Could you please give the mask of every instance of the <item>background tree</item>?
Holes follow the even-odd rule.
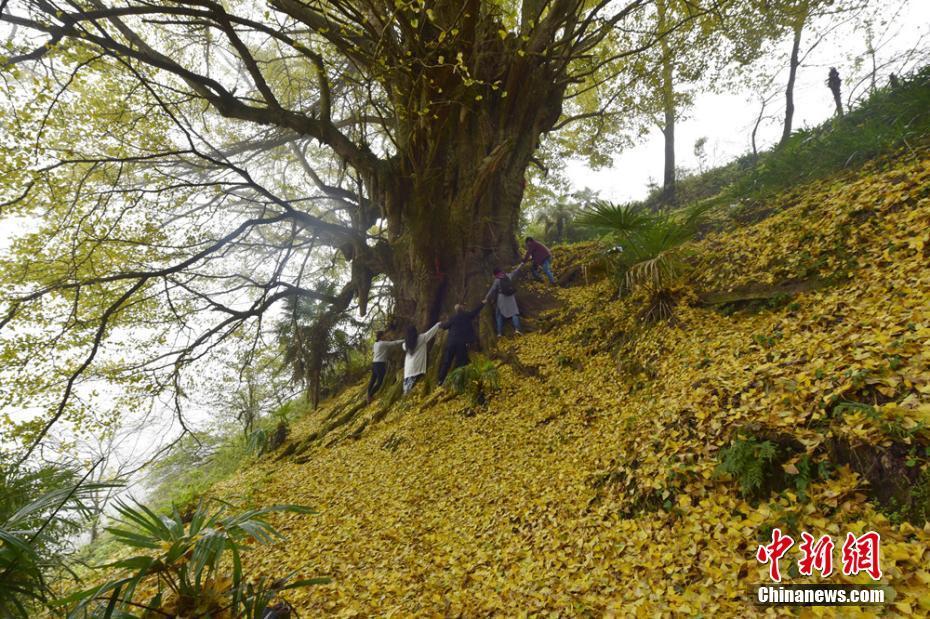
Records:
[[[566,235],[573,219],[579,214],[581,208],[577,204],[565,201],[560,201],[542,210],[537,218],[537,222],[543,224],[543,237],[546,243],[560,243],[567,239]]]
[[[326,311],[326,307],[321,304],[295,297],[287,300],[285,307],[285,316],[278,324],[280,342],[284,352],[282,362],[290,370],[292,383],[303,385],[309,395],[314,408],[319,404],[325,368],[332,366],[334,362],[341,361],[345,367],[349,361],[349,353],[353,346],[358,345],[358,325],[355,325],[355,337],[338,325],[338,317]]]
[[[836,108],[836,115],[842,117],[844,113],[841,90],[842,81],[840,77],[839,73],[835,67],[831,67],[826,83],[832,94]]]
[[[768,123],[777,123],[779,142],[794,129],[796,113],[795,95],[805,66],[828,68],[834,66],[843,77],[845,100],[843,107],[848,110],[861,99],[872,80],[873,65],[879,73],[908,73],[927,59],[926,39],[930,34],[924,34],[906,52],[884,55],[882,51],[902,28],[901,15],[910,0],[895,0],[891,2],[841,1],[829,3],[809,3],[805,11],[797,57],[793,60],[794,51],[793,12],[803,5],[791,0],[784,2],[754,2],[754,15],[745,15],[746,19],[753,19],[763,37],[759,42],[761,51],[749,64],[738,66],[724,80],[725,88],[752,91],[760,111],[752,128],[749,141],[753,152],[758,153],[761,147],[759,143],[760,129]],[[845,50],[840,54],[826,55],[825,50],[836,48],[825,44],[839,40],[861,42],[840,46]],[[870,37],[869,32],[878,29],[883,33],[880,37]],[[777,104],[778,100],[786,102],[784,108]],[[748,24],[743,31],[752,32]]]
[[[791,38],[791,49],[788,59],[788,75],[784,93],[785,97],[785,112],[780,143],[785,144],[792,134],[795,110],[795,88],[798,72],[804,61],[824,40],[830,33],[852,20],[857,19],[869,5],[869,0],[780,0],[769,4],[775,23],[787,32]]]
[[[626,66],[633,93],[633,106],[639,119],[661,130],[664,143],[664,155],[661,203],[676,204],[677,157],[676,152],[676,126],[692,103],[696,88],[715,89],[720,77],[736,65],[746,65],[757,56],[768,34],[766,20],[760,20],[755,8],[745,3],[719,3],[713,11],[697,12],[697,6],[688,0],[656,0],[654,14],[640,16],[646,21],[641,27],[644,32],[657,32],[658,44]]]

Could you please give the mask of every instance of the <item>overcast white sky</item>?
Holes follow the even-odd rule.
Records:
[[[693,169],[698,165],[692,149],[700,137],[707,137],[705,149],[710,167],[723,164],[751,150],[750,135],[760,109],[758,92],[745,91],[732,94],[699,94],[686,119],[678,125],[676,138],[678,166]],[[836,32],[815,49],[799,72],[796,94],[795,128],[818,125],[832,115],[834,110],[832,96],[825,83],[829,67],[838,66],[844,80],[844,92],[870,71],[865,66],[853,73],[847,61],[848,55],[861,54],[867,49],[865,32],[844,28]],[[615,166],[594,172],[579,162],[571,162],[566,169],[576,190],[586,187],[599,191],[602,197],[614,201],[627,201],[645,198],[649,180],[662,182],[664,147],[661,133],[656,129],[639,145],[615,157]],[[899,61],[879,71],[881,85],[887,84],[887,73],[897,71],[907,52],[919,46],[926,61],[930,46],[930,0],[910,0],[894,20],[876,29],[874,37],[878,64]],[[781,122],[784,111],[784,96],[778,96],[767,109],[765,114],[777,117],[760,127],[759,148],[772,146],[781,135]],[[875,0],[875,5],[892,12],[902,4],[900,0]],[[786,73],[775,78],[773,89],[782,90],[787,79]],[[791,42],[785,40],[778,50],[788,52]],[[812,41],[802,41],[802,48]]]

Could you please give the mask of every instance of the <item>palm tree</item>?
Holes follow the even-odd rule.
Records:
[[[619,282],[619,294],[641,287],[650,295],[650,302],[643,316],[648,322],[671,318],[674,303],[671,288],[687,270],[681,246],[695,236],[710,207],[700,205],[675,211],[651,211],[641,204],[615,204],[601,200],[591,205],[578,220],[580,224],[603,235],[615,248],[610,254]]]
[[[304,385],[311,398],[314,408],[319,404],[321,388],[325,369],[340,360],[346,361],[352,339],[346,331],[337,327],[342,317],[329,311],[326,305],[308,298],[295,296],[287,299],[285,306],[285,317],[277,326],[278,336],[283,348],[283,365],[290,367],[293,382]],[[331,283],[324,283],[317,292],[324,294],[332,294],[336,286]]]
[[[544,225],[544,237],[547,243],[560,243],[564,241],[566,232],[571,223],[578,214],[580,209],[576,204],[572,204],[565,201],[560,201],[543,209],[537,217],[536,222]]]
[[[47,467],[34,471],[14,469],[0,471],[0,617],[23,618],[33,617],[35,608],[49,603],[51,594],[46,577],[50,570],[64,569],[63,546],[65,538],[80,531],[82,523],[95,512],[91,499],[102,490],[118,487],[117,483],[85,483],[93,468],[79,480],[75,471],[58,467]],[[30,501],[26,498],[40,488],[44,489],[38,497]]]

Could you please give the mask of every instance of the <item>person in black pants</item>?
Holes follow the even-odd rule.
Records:
[[[440,324],[440,328],[445,329],[449,331],[441,361],[438,378],[438,384],[442,385],[450,369],[458,368],[469,363],[468,354],[468,345],[476,340],[476,336],[473,321],[488,301],[484,300],[473,310],[469,311],[461,304],[455,305],[455,314],[448,320]]]
[[[367,391],[367,401],[370,403],[374,395],[380,388],[386,375],[387,368],[388,352],[391,347],[402,345],[403,340],[388,341],[384,341],[385,331],[376,331],[376,341],[373,347],[373,355],[372,372]]]

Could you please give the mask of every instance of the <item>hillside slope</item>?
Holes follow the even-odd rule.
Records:
[[[675,323],[643,328],[636,319],[641,298],[616,300],[614,287],[606,278],[553,292],[559,305],[539,318],[536,332],[500,343],[523,364],[500,364],[501,388],[484,409],[472,411],[465,399],[438,390],[402,401],[353,439],[332,437],[299,455],[260,463],[215,489],[224,498],[270,503],[298,503],[319,509],[317,516],[285,515],[277,520],[288,541],[252,554],[264,573],[332,576],[332,584],[293,593],[291,600],[302,616],[512,616],[540,612],[566,616],[680,613],[738,617],[763,611],[747,602],[751,585],[768,581],[768,568],[754,560],[756,548],[776,525],[797,538],[801,530],[842,540],[846,532],[880,531],[883,578],[898,594],[885,612],[902,615],[930,614],[930,525],[920,525],[926,500],[930,402],[930,152],[926,149],[786,194],[767,204],[762,221],[711,234],[695,245],[694,285],[680,294]],[[755,495],[743,497],[737,480],[717,472],[722,451],[740,437],[774,444],[778,451]],[[723,308],[702,303],[700,293],[755,290],[787,282],[796,296],[763,303],[738,300]],[[360,398],[360,386],[345,392],[300,422],[292,439],[295,445],[319,428],[328,414]],[[584,251],[567,249],[557,256],[558,266],[583,258]],[[783,572],[798,559],[796,546],[782,562]],[[824,582],[790,574],[784,582]],[[833,575],[828,582],[869,581]]]

